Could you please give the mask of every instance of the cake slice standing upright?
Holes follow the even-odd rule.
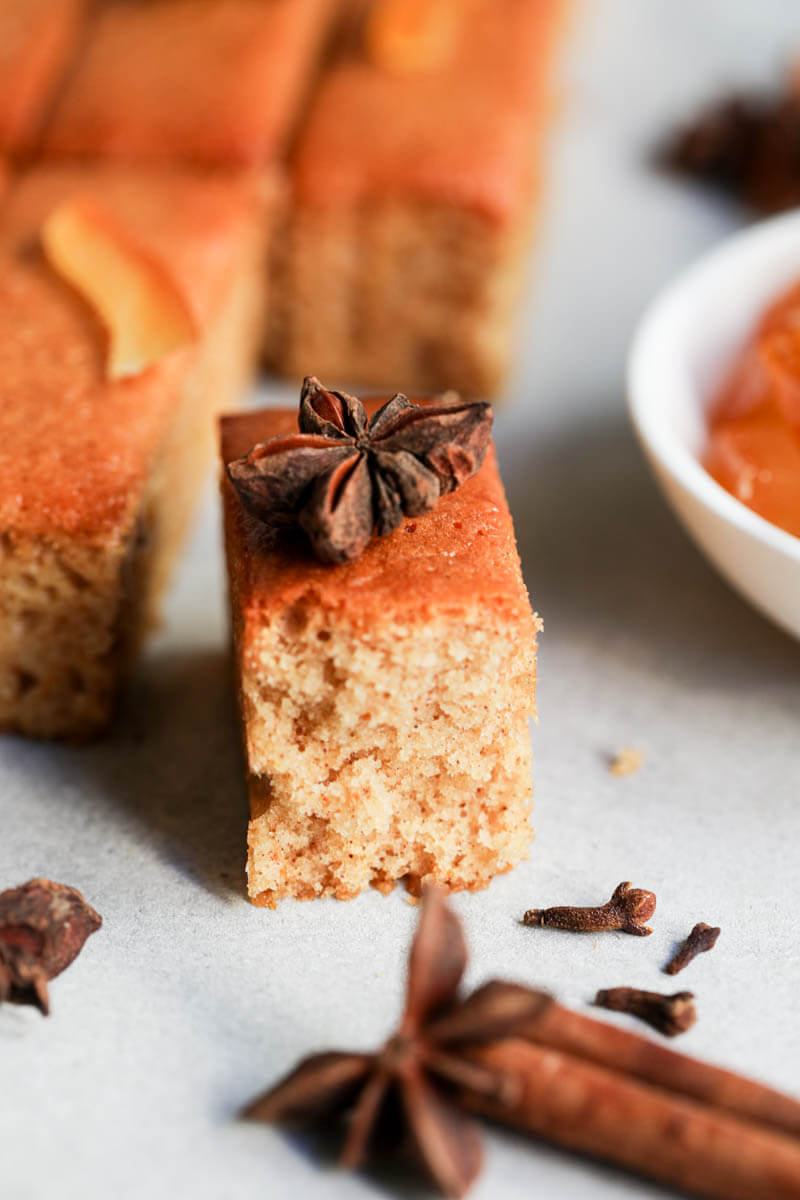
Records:
[[[358,401],[307,380],[302,397],[300,433],[296,411],[270,410],[225,417],[222,423],[226,544],[235,648],[251,807],[248,868],[250,897],[269,906],[284,897],[353,896],[370,884],[386,889],[403,877],[415,888],[432,879],[454,888],[480,888],[525,857],[530,839],[531,753],[528,719],[535,709],[537,618],[533,615],[521,573],[513,528],[488,431],[489,408],[450,399],[419,408],[397,400],[377,418],[378,402],[367,403],[371,426],[358,419]]]

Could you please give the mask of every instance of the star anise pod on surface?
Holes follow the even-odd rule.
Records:
[[[45,1016],[49,1013],[48,981],[65,970],[80,952],[87,938],[102,926],[101,918],[76,889],[44,879],[36,878],[21,886],[0,892],[0,1001],[36,1005]]]
[[[490,404],[443,400],[425,405],[412,404],[403,394],[395,395],[369,418],[361,401],[344,392],[326,390],[315,377],[306,377],[301,392],[298,433],[270,439],[228,465],[227,474],[248,511],[269,525],[299,524],[306,533],[316,556],[326,563],[342,563],[358,559],[375,531],[381,537],[398,528],[404,516],[417,517],[432,511],[440,498],[458,487],[479,470],[489,445],[492,417]]]
[[[757,213],[772,213],[795,207],[800,201],[800,97],[792,89],[772,95],[733,95],[710,106],[666,144],[660,156],[664,165],[724,190]]]
[[[456,994],[468,960],[460,921],[448,907],[441,891],[428,889],[424,896],[422,915],[409,957],[406,1007],[398,1030],[376,1054],[331,1052],[309,1056],[272,1089],[245,1109],[244,1116],[261,1121],[322,1125],[345,1115],[349,1122],[340,1161],[353,1169],[363,1164],[380,1126],[397,1142],[406,1133],[435,1184],[446,1196],[462,1197],[478,1174],[482,1164],[481,1138],[477,1126],[452,1101],[453,1088],[513,1104],[513,1081],[468,1059],[468,1048],[517,1034],[554,1001],[545,993],[493,980],[461,1000]]]

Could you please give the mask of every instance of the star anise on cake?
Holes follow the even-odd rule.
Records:
[[[381,537],[397,529],[404,516],[417,517],[432,511],[441,497],[454,490],[476,473],[484,460],[490,437],[492,414],[490,404],[444,399],[425,405],[411,403],[402,393],[394,396],[369,418],[362,402],[348,393],[326,390],[315,377],[307,377],[302,386],[299,413],[299,432],[257,444],[248,454],[228,465],[228,476],[248,511],[269,525],[299,524],[306,534],[317,557],[327,563],[345,563],[359,557],[375,531]]]
[[[434,1182],[445,1196],[462,1197],[481,1169],[482,1147],[478,1127],[452,1101],[455,1089],[514,1103],[514,1081],[469,1059],[469,1048],[518,1034],[553,1002],[548,995],[517,985],[493,980],[461,1000],[457,993],[468,959],[460,921],[447,906],[442,891],[426,890],[421,918],[410,953],[405,1011],[398,1029],[380,1050],[373,1054],[338,1052],[319,1053],[304,1060],[285,1078],[245,1110],[245,1116],[258,1120],[306,1125],[330,1123],[338,1117],[348,1121],[340,1162],[352,1168],[362,1165],[381,1134],[396,1144],[408,1139]]]

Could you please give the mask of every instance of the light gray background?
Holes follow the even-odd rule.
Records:
[[[626,345],[642,305],[665,279],[736,224],[734,212],[648,170],[647,151],[664,127],[726,81],[766,78],[800,43],[800,13],[788,0],[585,0],[565,60],[563,114],[554,140],[552,184],[507,408],[497,414],[497,437],[528,583],[547,627],[541,646],[540,726],[535,730],[537,839],[529,861],[484,892],[456,897],[472,950],[469,983],[500,975],[551,988],[567,1002],[583,1007],[598,986],[670,984],[658,971],[678,940],[698,918],[724,927],[717,949],[697,961],[679,983],[697,990],[700,1019],[680,1047],[800,1093],[798,902],[800,649],[742,604],[713,574],[669,516],[641,462],[623,415],[623,364]],[[79,886],[103,914],[105,926],[52,989],[53,1017],[9,1005],[0,1010],[0,1192],[5,1200],[132,1198],[358,1197],[377,1194],[375,1181],[322,1170],[279,1132],[236,1122],[238,1108],[304,1054],[326,1046],[373,1047],[387,1032],[399,1008],[403,955],[417,915],[402,892],[254,910],[243,897],[244,801],[229,689],[218,520],[212,486],[169,603],[165,629],[150,649],[113,736],[106,744],[78,749],[0,740],[0,886],[40,873]],[[476,1198],[600,1198],[664,1195],[647,1184],[514,1136],[492,1133]],[[520,928],[517,918],[531,904],[602,901],[623,877],[658,892],[655,932],[647,941],[618,935],[583,940]],[[647,764],[632,778],[611,778],[606,757],[623,743],[643,748]],[[261,398],[294,401],[294,392],[276,386]]]

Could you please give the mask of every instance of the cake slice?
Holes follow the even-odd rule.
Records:
[[[506,370],[528,238],[539,202],[544,141],[550,118],[552,64],[565,9],[564,0],[446,0],[434,5],[415,0],[373,0],[338,59],[322,79],[292,158],[292,209],[280,259],[270,342],[270,357],[289,375],[304,375],[312,362],[321,374],[383,387],[400,377],[421,393],[451,386],[466,394],[494,394]]]
[[[83,52],[46,131],[42,147],[44,154],[145,159],[155,158],[229,164],[260,164],[270,161],[284,145],[292,129],[326,35],[334,7],[334,0],[147,0],[118,0],[97,10]]]
[[[249,893],[255,903],[268,906],[285,897],[353,896],[370,883],[385,890],[404,877],[413,889],[433,879],[453,888],[478,888],[525,857],[530,840],[531,754],[528,719],[534,710],[538,619],[532,613],[521,573],[511,519],[491,447],[479,471],[457,490],[443,496],[430,514],[404,519],[393,533],[370,540],[359,558],[332,566],[314,559],[305,534],[270,526],[248,513],[229,479],[224,482],[225,528],[233,628],[251,808],[248,867]],[[269,410],[224,417],[221,433],[223,463],[230,464],[264,440],[298,431],[297,413],[289,410]]]
[[[62,79],[78,39],[86,6],[85,0],[3,0],[0,4],[0,154],[17,152],[33,140]]]
[[[234,403],[251,370],[263,314],[265,185],[251,176],[196,176],[184,171],[72,166],[36,168],[13,184],[0,213],[0,381],[0,727],[40,736],[88,736],[107,724],[124,666],[153,618],[213,443],[213,413]],[[101,212],[109,230],[119,229],[148,272],[183,299],[192,316],[197,337],[120,381],[109,379],[107,335],[98,311],[43,255],[43,238],[55,214],[87,209]],[[159,290],[154,286],[154,320],[159,320]],[[125,306],[125,280],[121,278],[117,298]]]

